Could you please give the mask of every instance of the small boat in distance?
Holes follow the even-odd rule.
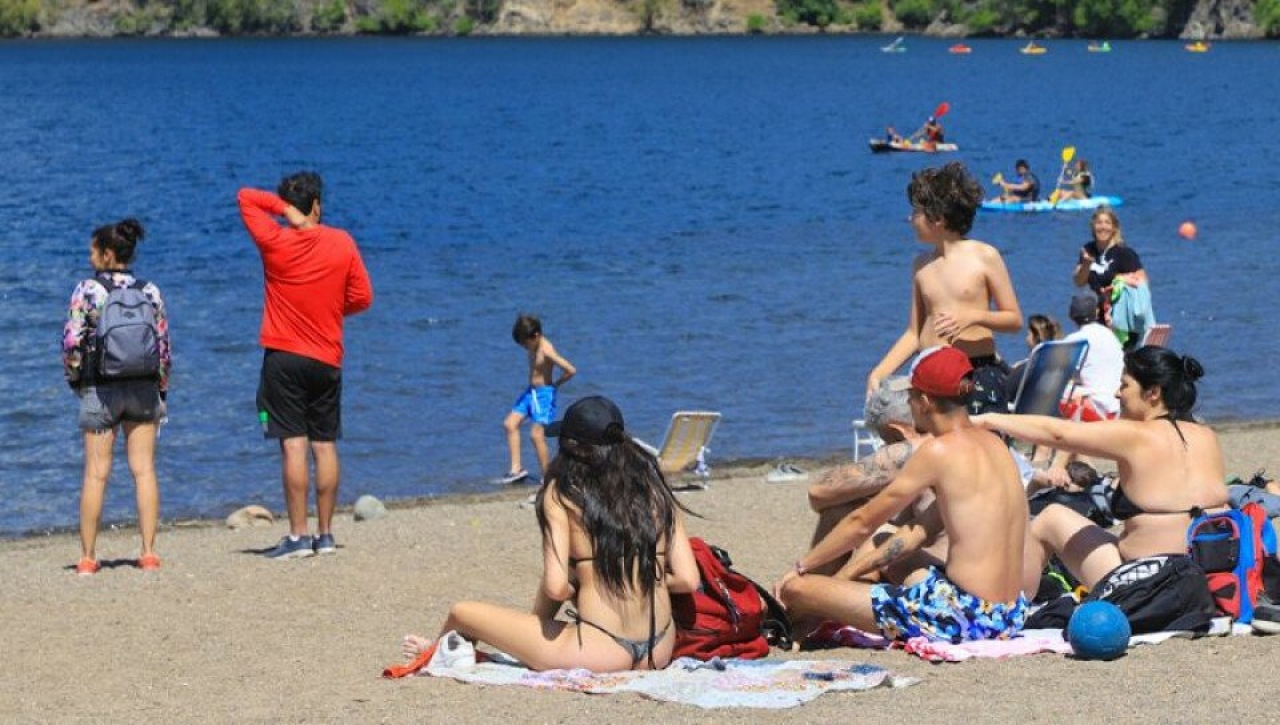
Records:
[[[948,52],[952,54],[969,54],[973,51],[971,47],[962,43],[958,43],[948,47]]]
[[[1210,44],[1203,41],[1195,41],[1184,46],[1188,52],[1199,53],[1204,53],[1210,50]]]
[[[950,152],[958,151],[958,145],[953,143],[934,143],[926,141],[913,141],[905,139],[896,139],[891,141],[884,138],[873,138],[868,141],[872,153],[902,152],[916,152],[927,153]]]
[[[904,43],[905,39],[902,35],[896,38],[889,44],[880,48],[881,51],[887,53],[895,53],[906,52],[907,48]]]
[[[1100,53],[1105,52],[1111,52],[1112,49],[1108,41],[1103,41],[1102,43],[1092,42],[1087,46],[1088,52],[1096,52]]]
[[[1047,48],[1036,44],[1034,40],[1030,40],[1025,47],[1020,48],[1020,53],[1027,55],[1039,55],[1047,53]]]

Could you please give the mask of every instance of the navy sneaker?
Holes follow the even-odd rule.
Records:
[[[319,534],[314,540],[314,552],[317,554],[331,554],[336,552],[336,541],[331,533]]]
[[[275,548],[266,554],[266,558],[278,560],[314,556],[312,536],[304,535],[295,540],[288,536],[283,537]]]

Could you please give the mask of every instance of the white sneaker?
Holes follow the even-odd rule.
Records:
[[[473,645],[457,632],[452,630],[442,635],[437,645],[436,651],[429,663],[428,668],[439,667],[451,669],[462,669],[474,667],[476,663],[476,653]]]

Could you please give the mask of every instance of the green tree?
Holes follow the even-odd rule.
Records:
[[[311,19],[311,30],[322,33],[329,33],[341,30],[346,21],[346,6],[344,0],[332,0],[332,2],[323,2],[316,6]]]
[[[40,27],[39,20],[39,15],[41,8],[40,0],[0,0],[0,36],[17,36],[37,31]]]
[[[1280,0],[1258,0],[1254,10],[1255,21],[1268,36],[1274,37],[1280,34]]]
[[[913,28],[921,28],[930,24],[936,16],[936,11],[933,0],[893,0],[890,5],[898,20],[908,27]]]
[[[852,11],[853,22],[859,30],[873,31],[881,29],[883,20],[881,4],[876,0],[869,0],[857,5]]]
[[[817,27],[824,28],[833,23],[840,14],[835,0],[777,0],[777,7],[780,15],[792,22],[805,24]]]

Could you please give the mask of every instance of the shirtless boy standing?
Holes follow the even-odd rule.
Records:
[[[994,332],[1016,332],[1021,329],[1022,316],[1008,271],[998,250],[986,243],[966,238],[982,200],[982,189],[961,163],[955,162],[914,173],[906,191],[912,207],[910,220],[918,240],[934,248],[917,256],[913,263],[912,298],[907,328],[867,377],[867,397],[871,397],[883,379],[894,372],[917,351],[939,345],[951,345],[968,356],[975,370],[970,412],[1007,412],[1003,383],[1008,370],[997,354]]]
[[[540,320],[536,316],[522,314],[517,318],[512,331],[514,341],[527,350],[529,365],[529,386],[516,402],[503,423],[510,451],[510,472],[500,480],[504,483],[516,483],[528,477],[528,473],[521,465],[520,425],[527,418],[532,421],[530,436],[538,458],[541,471],[545,474],[549,461],[544,428],[554,420],[556,413],[556,396],[558,388],[577,373],[575,367],[566,359],[558,354],[551,341],[543,336]],[[553,381],[555,367],[562,369],[559,379]]]
[[[1022,593],[1022,561],[1028,508],[1018,469],[1001,438],[972,424],[965,406],[972,369],[966,355],[955,347],[942,347],[922,353],[910,376],[910,403],[916,427],[935,436],[922,443],[893,481],[870,501],[840,522],[824,539],[796,561],[775,589],[794,617],[834,620],[900,640],[918,636],[951,642],[1012,637],[1025,623],[1027,602]],[[930,567],[913,585],[871,584],[809,573],[814,569],[860,546],[887,520],[927,491],[934,493],[939,525],[946,530],[948,541],[944,568]]]

